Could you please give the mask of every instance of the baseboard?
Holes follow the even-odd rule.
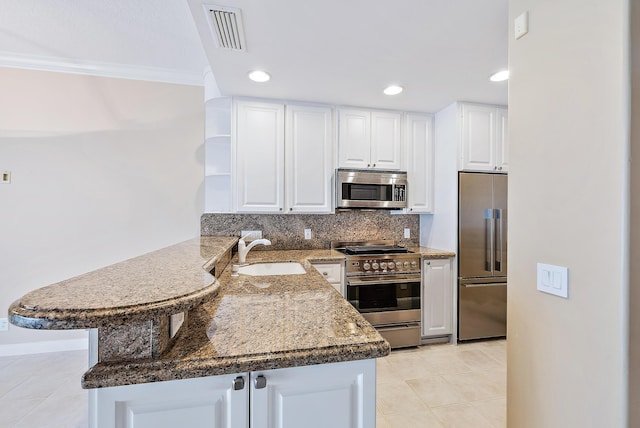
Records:
[[[0,357],[5,356],[10,356],[34,354],[42,353],[78,350],[88,350],[88,339],[84,338],[79,339],[75,339],[48,341],[30,342],[24,343],[0,345]]]

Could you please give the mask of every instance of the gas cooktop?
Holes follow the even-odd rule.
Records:
[[[413,252],[405,247],[397,245],[392,241],[359,241],[355,242],[332,242],[332,248],[345,254],[350,255],[371,255],[390,254],[413,253]]]

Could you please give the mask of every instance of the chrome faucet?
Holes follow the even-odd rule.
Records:
[[[239,264],[246,264],[246,257],[249,251],[254,247],[261,244],[266,246],[271,245],[271,241],[267,239],[257,239],[250,242],[248,246],[244,239],[251,235],[247,235],[243,237],[238,241],[238,260]]]

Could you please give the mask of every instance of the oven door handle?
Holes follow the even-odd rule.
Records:
[[[348,279],[347,282],[349,286],[362,286],[373,285],[396,284],[400,284],[413,283],[420,282],[420,278],[421,277],[417,276],[412,278],[408,277],[399,278],[393,279],[380,279],[378,278],[370,280]]]

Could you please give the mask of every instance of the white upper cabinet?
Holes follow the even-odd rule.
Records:
[[[395,170],[400,169],[402,164],[401,123],[401,114],[397,112],[374,111],[353,109],[341,109],[339,113],[339,167],[344,168],[370,168]]]
[[[434,209],[434,125],[433,116],[421,114],[406,114],[405,119],[405,135],[407,178],[409,183],[408,190],[408,213],[432,213]]]
[[[284,104],[247,101],[238,101],[235,146],[235,175],[234,195],[236,199],[237,212],[280,212],[284,210]]]
[[[331,107],[250,101],[240,100],[236,102],[237,114],[234,157],[236,168],[234,174],[234,195],[236,199],[236,211],[243,213],[330,213],[332,208],[331,188],[333,141],[332,111]]]
[[[486,171],[507,172],[508,149],[507,130],[507,110],[496,106],[476,104],[461,103],[461,115],[460,156],[460,169],[468,171]]]
[[[294,213],[329,213],[332,208],[332,196],[331,179],[333,168],[333,142],[332,109],[328,107],[286,104],[285,161],[286,211]]]
[[[497,150],[496,157],[496,164],[499,170],[504,172],[508,171],[509,155],[508,132],[508,110],[505,108],[497,108],[496,118],[497,122],[496,149]]]

